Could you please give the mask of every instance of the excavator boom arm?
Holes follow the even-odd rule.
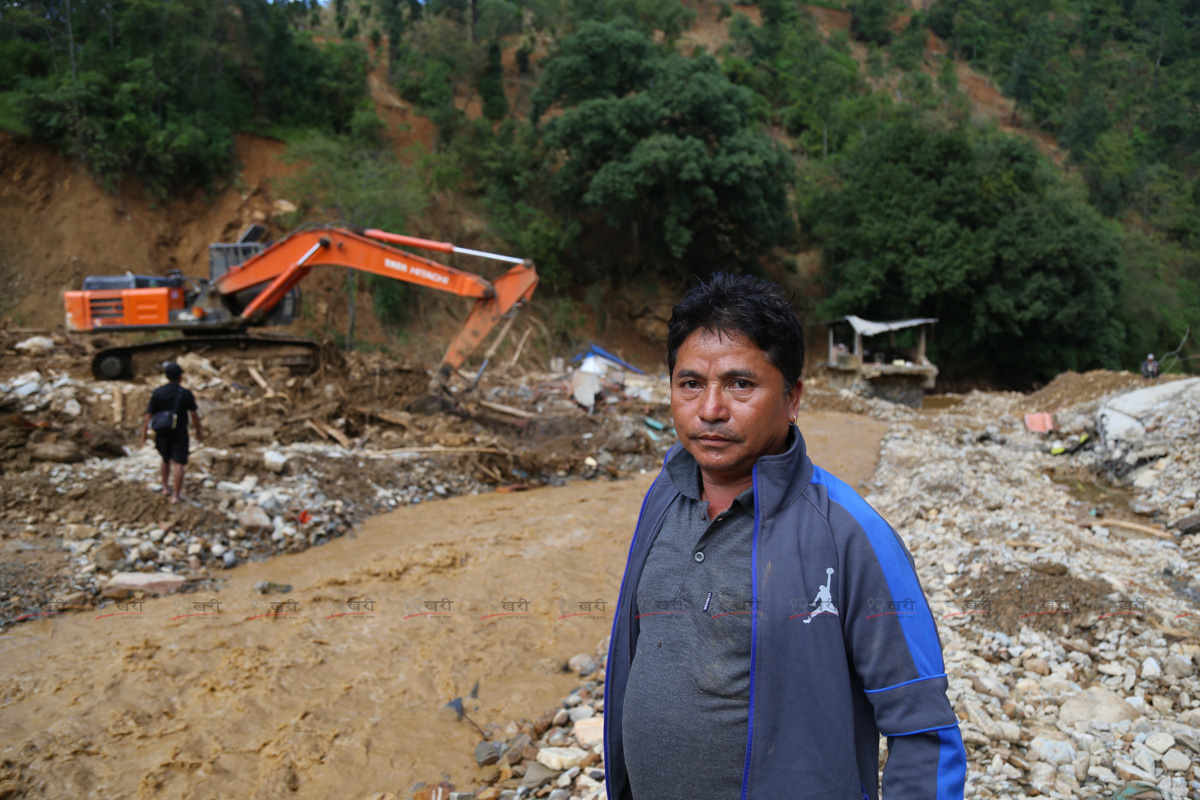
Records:
[[[215,291],[224,297],[260,286],[264,287],[241,312],[242,319],[251,324],[257,322],[316,266],[344,266],[475,299],[476,303],[463,327],[450,345],[439,368],[441,376],[460,367],[471,352],[494,328],[500,319],[531,298],[539,279],[532,262],[457,248],[452,245],[370,230],[366,236],[341,228],[327,227],[299,231],[276,243],[253,258],[221,275],[214,284]],[[492,282],[478,276],[384,244],[381,239],[399,244],[492,257],[518,264]]]
[[[467,297],[484,297],[493,291],[491,284],[483,278],[395,248],[342,228],[329,227],[297,231],[241,265],[232,269],[217,279],[216,288],[221,295],[229,295],[278,279],[294,269],[310,270],[318,266],[343,266],[389,277]]]

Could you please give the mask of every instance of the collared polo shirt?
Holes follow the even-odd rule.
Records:
[[[747,741],[752,614],[752,543],[754,523],[754,488],[746,489],[725,512],[710,522],[707,502],[701,500],[701,477],[697,461],[682,448],[666,466],[668,476],[681,493],[668,511],[649,554],[636,593],[640,632],[624,701],[622,727],[628,772],[635,800],[727,800],[740,796]]]

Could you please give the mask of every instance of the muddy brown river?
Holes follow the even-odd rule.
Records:
[[[619,482],[586,482],[516,494],[489,494],[412,507],[370,520],[359,533],[301,553],[220,573],[213,588],[136,604],[31,621],[0,635],[0,795],[58,798],[361,798],[383,790],[405,796],[415,783],[447,777],[461,788],[471,787],[477,731],[442,708],[450,699],[463,695],[469,715],[481,725],[535,717],[561,700],[579,681],[562,667],[574,653],[593,652],[610,631],[612,608],[641,498],[653,474]],[[843,414],[805,414],[799,420],[815,461],[855,485],[872,473],[885,423]],[[260,595],[253,588],[260,580],[293,585],[291,593]]]

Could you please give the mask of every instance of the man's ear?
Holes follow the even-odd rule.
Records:
[[[794,385],[789,390],[787,394],[789,415],[793,417],[798,415],[800,402],[803,392],[803,379],[798,379]]]

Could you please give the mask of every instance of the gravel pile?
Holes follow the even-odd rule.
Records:
[[[886,437],[869,501],[895,525],[911,549],[942,636],[952,700],[959,716],[971,763],[967,797],[1108,797],[1135,782],[1146,784],[1147,797],[1184,798],[1200,795],[1200,678],[1196,675],[1200,638],[1197,575],[1200,537],[1165,534],[1161,538],[1111,524],[1088,524],[1092,504],[1073,495],[1071,482],[1053,479],[1063,470],[1102,471],[1113,455],[1100,448],[1057,454],[1053,439],[1027,432],[1008,397],[974,394],[927,430],[900,423]],[[1146,487],[1134,484],[1129,505],[1154,506],[1161,521],[1177,521],[1192,512],[1200,453],[1200,416],[1189,406],[1164,412],[1157,430],[1164,453],[1153,462],[1159,478]],[[1055,415],[1084,428],[1101,402]]]

